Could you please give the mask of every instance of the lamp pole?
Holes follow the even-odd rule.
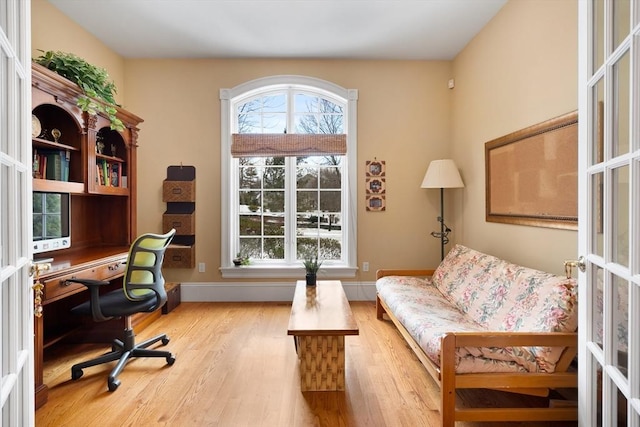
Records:
[[[441,224],[441,230],[440,234],[441,244],[441,260],[445,259],[444,258],[445,244],[445,235],[444,212],[444,188],[440,187],[440,194],[441,208],[439,220]]]

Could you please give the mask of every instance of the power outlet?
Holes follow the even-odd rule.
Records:
[[[363,272],[368,272],[369,270],[369,262],[363,262],[362,267]]]
[[[206,267],[204,262],[200,262],[198,266],[198,270],[200,273],[204,273],[206,269],[205,267]]]

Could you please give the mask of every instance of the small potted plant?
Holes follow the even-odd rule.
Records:
[[[243,256],[239,251],[236,256],[233,260],[233,262],[235,266],[248,265],[249,263],[249,258],[245,256]]]
[[[312,256],[314,257],[309,257],[304,259],[303,263],[306,271],[306,282],[307,286],[315,286],[317,281],[317,273],[323,262],[318,260],[317,256]]]

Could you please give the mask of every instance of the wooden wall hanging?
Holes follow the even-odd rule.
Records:
[[[386,178],[385,161],[379,161],[375,159],[372,161],[366,161],[365,186],[365,193],[366,211],[384,211],[386,208]]]
[[[173,227],[177,232],[166,251],[163,266],[167,268],[195,268],[195,180],[196,171],[194,166],[180,166],[168,166],[167,171],[167,178],[163,183],[163,201],[167,204],[167,209],[163,216],[163,233],[169,232]]]

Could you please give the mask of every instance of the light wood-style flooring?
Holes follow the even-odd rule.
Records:
[[[351,306],[359,325],[360,335],[346,337],[346,392],[300,392],[297,358],[292,337],[286,335],[291,305],[287,303],[183,303],[138,334],[138,341],[166,331],[172,340],[166,348],[174,352],[177,360],[173,366],[167,366],[164,359],[136,359],[129,363],[120,377],[122,383],[114,393],[108,392],[106,380],[111,364],[85,369],[83,378],[73,382],[70,377],[70,368],[74,363],[91,358],[108,350],[106,345],[59,345],[45,353],[45,381],[50,387],[48,403],[36,412],[36,427],[55,426],[264,426],[268,427],[311,426],[439,426],[439,390],[390,321],[377,321],[374,302],[352,302]],[[480,393],[479,398],[490,402],[505,395]],[[489,427],[491,423],[458,423],[460,427]],[[504,427],[537,425],[524,423],[501,423],[493,425]],[[537,424],[566,426],[571,424]]]

